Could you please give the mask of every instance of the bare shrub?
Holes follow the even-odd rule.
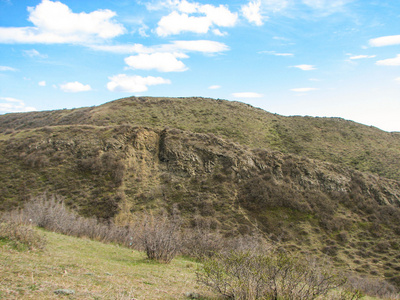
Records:
[[[19,250],[29,249],[30,250],[43,250],[46,245],[46,238],[41,234],[40,234],[31,226],[20,223],[13,222],[7,221],[9,222],[0,223],[0,240],[4,240],[10,242],[13,247]]]
[[[181,253],[185,255],[194,257],[201,260],[206,257],[210,257],[216,252],[221,252],[224,246],[224,237],[219,231],[211,229],[211,223],[206,219],[196,215],[193,219],[193,227],[184,229],[183,234],[182,242],[183,242]]]
[[[284,252],[279,252],[271,250],[264,253],[258,253],[250,251],[232,251],[229,255],[223,254],[217,254],[213,257],[205,261],[202,270],[197,273],[197,278],[198,282],[207,286],[222,295],[234,299],[244,299],[248,300],[255,299],[314,299],[320,296],[325,296],[329,291],[338,287],[345,283],[345,278],[337,275],[328,270],[323,269],[313,260],[299,260],[292,256]]]
[[[37,226],[49,230],[68,234],[68,230],[75,217],[75,215],[70,212],[65,206],[63,202],[63,198],[55,195],[49,196],[46,193],[41,195],[33,198],[25,204],[24,208],[21,212],[21,219],[22,217],[26,223],[28,221]]]
[[[382,279],[357,275],[352,274],[347,276],[349,281],[346,284],[348,290],[357,290],[366,295],[373,297],[377,297],[385,299],[400,299],[400,295],[395,287],[386,281]]]
[[[182,241],[183,242],[181,254],[197,258],[197,259],[202,260],[211,257],[217,253],[228,253],[232,251],[245,251],[250,250],[259,252],[269,248],[270,246],[263,236],[257,231],[255,231],[245,234],[229,237],[224,236],[219,230],[213,228],[212,223],[212,219],[206,219],[197,215],[194,217],[192,227],[184,229]]]
[[[168,263],[177,255],[180,250],[182,245],[181,234],[181,220],[176,208],[170,216],[166,213],[156,216],[150,214],[150,215],[145,216],[144,221],[142,241],[144,249],[149,259],[164,263]]]
[[[138,227],[136,223],[129,226],[120,227],[112,223],[102,223],[94,218],[85,218],[80,216],[75,212],[67,208],[64,203],[62,197],[53,195],[43,194],[33,198],[27,202],[22,210],[12,212],[2,218],[10,221],[33,225],[44,228],[48,230],[68,235],[79,237],[86,237],[91,239],[109,243],[114,242],[128,247],[137,249],[140,245],[139,240]]]

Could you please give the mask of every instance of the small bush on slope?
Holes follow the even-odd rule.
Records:
[[[177,210],[175,210],[170,218],[166,213],[160,216],[156,216],[150,215],[145,217],[142,239],[144,248],[148,258],[152,260],[156,260],[163,263],[168,263],[180,252],[182,245],[181,228],[181,220]]]
[[[206,260],[201,271],[197,273],[198,282],[204,284],[220,294],[231,299],[251,300],[256,299],[315,299],[320,296],[326,296],[328,292],[345,284],[346,278],[333,273],[330,269],[323,269],[312,260],[300,260],[284,252],[279,252],[271,250],[263,253],[258,253],[254,251],[234,251],[227,255],[218,254],[211,258]],[[354,292],[351,299],[356,299],[359,292]]]
[[[40,234],[31,226],[19,223],[13,222],[5,222],[0,224],[0,241],[8,242],[15,248],[19,250],[25,250],[23,249],[34,250],[43,250],[46,245],[46,238]]]

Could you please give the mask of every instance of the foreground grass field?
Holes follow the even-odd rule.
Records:
[[[190,293],[199,293],[206,299],[218,299],[196,283],[195,274],[199,263],[183,258],[176,258],[169,264],[161,264],[147,260],[145,254],[115,245],[104,244],[90,240],[71,237],[50,232],[43,232],[47,239],[46,251],[17,251],[8,244],[4,242],[0,244],[0,299],[140,299],[189,299],[185,294]],[[60,289],[73,290],[75,294],[65,295],[59,295],[54,292]]]

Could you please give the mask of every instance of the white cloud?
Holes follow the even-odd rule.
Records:
[[[164,17],[158,22],[158,26],[155,32],[160,36],[176,35],[182,32],[207,33],[209,29],[212,24],[211,20],[206,17],[194,17],[187,14],[181,14],[175,11]]]
[[[298,92],[304,92],[302,93],[316,90],[319,90],[316,88],[293,88],[295,89],[291,89],[291,91]]]
[[[262,26],[264,24],[260,9],[261,9],[261,1],[259,0],[252,0],[254,1],[250,1],[247,5],[242,5],[241,10],[242,13],[245,18],[251,23],[253,23],[258,26]]]
[[[225,44],[219,42],[207,40],[193,40],[191,41],[174,41],[172,45],[171,46],[165,45],[167,46],[163,48],[169,48],[167,47],[175,48],[178,50],[189,51],[207,53],[216,53],[223,52],[229,50],[229,47]]]
[[[208,87],[208,89],[215,90],[215,89],[219,89],[222,87],[219,85],[212,85]]]
[[[42,81],[38,82],[38,85],[41,86],[46,86],[46,81]]]
[[[309,71],[317,69],[314,67],[316,66],[304,64],[300,65],[297,65],[292,67],[300,69],[304,71]]]
[[[32,49],[30,50],[24,50],[23,53],[27,56],[32,57],[47,58],[47,55],[42,54],[37,51],[38,50]]]
[[[335,12],[343,10],[344,6],[349,3],[353,1],[354,0],[302,0],[303,4],[304,4],[316,10],[318,10],[322,11],[326,15],[331,14]]]
[[[155,52],[152,48],[144,46],[145,45],[139,44],[131,44],[127,45],[89,45],[90,48],[94,50],[121,54],[138,53],[151,53]]]
[[[29,15],[28,20],[33,23],[34,27],[0,27],[0,43],[43,43],[47,44],[56,43],[86,43],[94,41],[113,38],[125,32],[125,28],[111,19],[117,14],[109,10],[97,10],[90,13],[73,13],[68,6],[58,1],[42,0],[42,2],[35,7],[28,7]]]
[[[215,35],[220,36],[226,36],[227,34],[227,32],[222,32],[218,29],[213,29],[212,31]]]
[[[61,90],[62,90],[65,92],[70,92],[74,93],[79,92],[90,91],[91,89],[90,85],[85,85],[77,81],[73,82],[71,82],[64,84],[60,85]]]
[[[180,0],[182,1],[178,1],[178,10],[185,13],[194,13],[198,10],[199,6],[199,4],[197,3],[190,3],[185,0]]]
[[[384,60],[380,60],[376,62],[377,65],[386,66],[400,66],[400,54],[398,54],[395,58],[387,59]]]
[[[138,31],[140,36],[145,37],[149,37],[149,36],[146,32],[147,29],[148,31],[148,26],[144,24],[142,24],[142,25],[139,29]]]
[[[170,14],[161,18],[156,29],[156,33],[160,36],[176,35],[185,32],[191,32],[201,34],[207,33],[212,26],[227,27],[231,27],[236,24],[238,17],[237,13],[233,13],[224,5],[215,6],[207,4],[203,5],[198,3],[190,3],[184,0],[182,1],[175,1],[171,3],[171,7],[176,8]],[[217,34],[220,34],[220,31],[216,31]],[[190,15],[192,14],[197,14],[194,16]]]
[[[385,46],[396,45],[400,44],[400,35],[395,35],[391,36],[385,36],[377,38],[371,39],[369,40],[369,44],[374,47],[380,47]]]
[[[146,77],[137,76],[137,75],[132,76],[128,76],[125,74],[119,74],[108,78],[111,80],[107,84],[108,90],[118,92],[126,92],[133,93],[144,92],[148,90],[148,86],[164,84],[170,84],[171,82],[170,80],[159,77],[154,77],[150,76]]]
[[[36,111],[37,109],[33,107],[29,107],[21,100],[9,97],[0,97],[0,107],[0,112],[5,113],[17,112],[21,112]]]
[[[257,53],[262,54],[267,54],[277,56],[294,56],[294,54],[292,53],[278,53],[274,51],[261,51]]]
[[[283,10],[288,7],[289,3],[289,1],[287,0],[262,0],[262,5],[264,8],[264,9],[269,11],[276,12]]]
[[[232,95],[236,98],[259,98],[263,97],[263,95],[258,93],[252,92],[239,92],[237,93],[232,93]]]
[[[17,71],[17,69],[13,68],[14,67],[4,66],[0,66],[0,71]]]
[[[238,17],[237,13],[231,13],[227,6],[223,5],[219,5],[218,7],[211,5],[207,4],[205,5],[201,5],[198,10],[200,13],[204,13],[207,18],[211,20],[212,23],[218,26],[223,27],[232,27],[236,24]]]
[[[399,83],[400,83],[400,77],[396,77],[398,78],[395,78],[395,81]]]
[[[154,69],[160,72],[180,72],[188,70],[184,63],[178,60],[174,54],[170,53],[155,53],[151,54],[141,54],[134,56],[130,56],[125,59],[126,64],[133,69],[150,70]],[[185,56],[180,55],[180,58],[187,58],[186,54]]]
[[[372,58],[376,57],[376,55],[355,55],[357,56],[352,56],[348,58],[351,60],[355,60],[359,59]]]
[[[200,52],[204,54],[213,54],[222,52],[230,50],[226,44],[214,41],[206,40],[195,40],[181,41],[177,40],[169,44],[163,44],[151,47],[147,47],[141,44],[123,45],[90,45],[90,48],[95,50],[123,54],[135,53],[139,54],[144,53],[149,54],[153,53],[166,52],[170,53],[181,52]]]

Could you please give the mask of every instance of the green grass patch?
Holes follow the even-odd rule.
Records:
[[[6,243],[0,242],[0,267],[1,271],[0,286],[0,299],[58,299],[60,296],[53,292],[60,289],[73,290],[74,294],[68,295],[68,299],[187,299],[185,293],[198,293],[209,299],[217,299],[197,284],[195,273],[198,266],[196,262],[182,258],[175,259],[169,264],[160,264],[147,260],[145,254],[115,245],[105,244],[85,239],[76,238],[49,232],[43,232],[48,240],[46,251],[32,251],[18,252]]]

